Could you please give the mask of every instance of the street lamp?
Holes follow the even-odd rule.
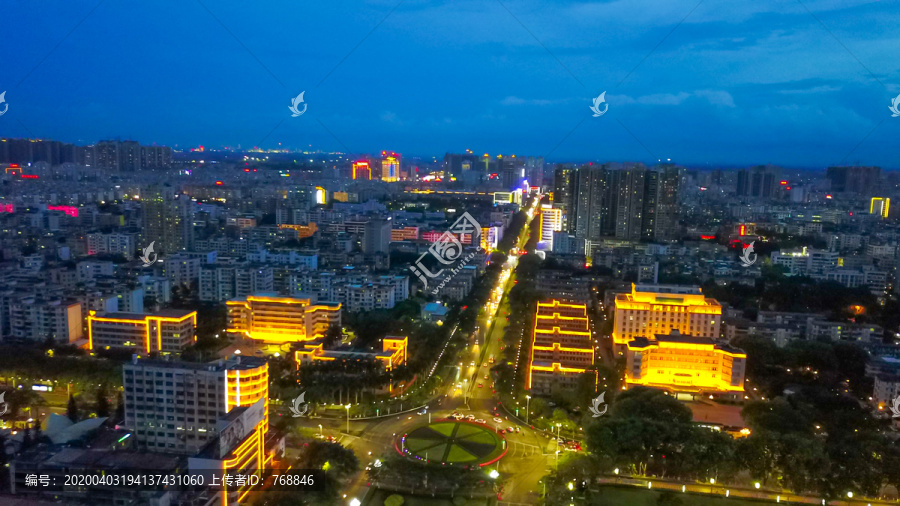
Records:
[[[529,419],[530,409],[529,410],[531,396],[530,395],[526,395],[526,425],[530,424],[529,423]]]
[[[350,427],[349,422],[350,421],[349,416],[349,410],[351,406],[352,405],[348,404],[344,406],[346,408],[347,418],[347,432],[349,436],[350,431]]]
[[[319,430],[320,430],[319,432],[321,436],[323,433],[323,428],[322,424],[318,424]]]

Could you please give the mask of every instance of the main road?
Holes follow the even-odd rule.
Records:
[[[478,337],[471,338],[466,349],[459,358],[456,381],[449,381],[425,410],[364,420],[350,420],[350,433],[346,432],[347,420],[318,418],[306,420],[306,425],[315,429],[321,422],[323,435],[335,437],[342,445],[354,451],[363,467],[374,466],[376,461],[396,452],[394,445],[397,436],[431,420],[446,418],[453,413],[470,415],[496,429],[513,428],[514,432],[504,432],[507,439],[507,454],[496,466],[503,480],[502,504],[530,504],[535,502],[540,480],[546,473],[552,462],[551,456],[556,448],[556,441],[512,419],[508,419],[498,401],[490,371],[492,364],[501,359],[500,346],[506,322],[507,294],[515,283],[514,271],[517,264],[519,252],[527,242],[531,223],[540,202],[536,198],[526,210],[527,218],[515,246],[509,254],[483,312],[479,315],[478,324],[485,329],[483,342],[478,342]],[[368,491],[368,472],[362,470],[352,478],[345,489],[345,499],[349,502],[355,498],[362,499]]]

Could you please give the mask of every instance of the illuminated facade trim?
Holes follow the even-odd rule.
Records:
[[[95,311],[90,311],[87,321],[89,349],[118,349],[149,353],[177,353],[190,344],[196,342],[196,329],[197,313],[184,311],[177,315],[116,313],[102,313],[98,315]],[[175,313],[179,311],[169,311]]]
[[[676,332],[668,335],[658,335],[653,338],[640,337],[627,343],[626,360],[626,386],[640,385],[661,388],[673,391],[699,393],[703,392],[730,393],[743,392],[746,361],[746,354],[741,350],[711,338],[686,336]]]
[[[227,333],[240,335],[251,339],[278,344],[289,342],[311,341],[323,337],[332,325],[341,326],[341,303],[329,303],[311,304],[311,300],[307,298],[286,297],[257,294],[243,298],[226,301],[227,315]]]
[[[556,300],[545,302],[538,302],[536,310],[532,335],[531,355],[526,380],[526,389],[542,395],[550,394],[555,387],[566,388],[574,388],[584,373],[591,373],[594,363],[595,351],[589,325],[586,305],[564,303]],[[593,372],[595,386],[597,372]]]
[[[617,350],[621,353],[627,342],[637,337],[646,337],[651,338],[658,334],[666,334],[673,331],[685,334],[714,338],[718,338],[720,334],[722,307],[716,300],[703,296],[699,288],[678,287],[657,285],[640,286],[633,284],[631,293],[617,295],[615,302],[614,325],[612,337]]]

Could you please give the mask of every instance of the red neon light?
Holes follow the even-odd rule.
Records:
[[[38,175],[30,174],[22,174],[21,173],[20,178],[25,179],[39,179],[39,177]]]
[[[14,211],[14,205],[12,204],[0,204],[0,212],[13,213]]]
[[[10,164],[9,168],[20,168],[19,164]]]
[[[746,226],[742,224],[740,227],[740,234],[741,236],[745,235],[746,230]]]
[[[700,236],[702,240],[711,240],[715,239],[715,235],[702,235]]]
[[[77,207],[60,205],[61,206],[48,206],[48,210],[57,211],[63,211],[67,215],[71,217],[79,217],[79,211]]]
[[[785,180],[781,180],[783,181],[780,181],[780,185],[786,185],[789,183]]]
[[[222,181],[216,181],[216,185],[220,186],[224,184]]]

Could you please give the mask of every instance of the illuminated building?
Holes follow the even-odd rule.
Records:
[[[248,338],[275,344],[290,342],[310,341],[323,336],[332,325],[341,326],[341,304],[332,302],[312,304],[310,299],[282,296],[271,294],[256,294],[243,298],[233,299],[226,302],[227,310],[227,332],[244,336]]]
[[[553,246],[553,232],[562,230],[562,218],[563,214],[561,209],[553,208],[548,205],[543,205],[540,211],[541,227],[541,234],[540,241],[547,243],[549,248],[552,250]]]
[[[399,366],[406,364],[408,356],[408,337],[387,336],[382,339],[382,352],[375,352],[348,350],[326,350],[321,342],[303,344],[303,349],[295,352],[295,360],[297,367],[318,362],[379,361],[385,371],[390,371]]]
[[[888,218],[890,205],[890,198],[873,197],[870,202],[870,214],[875,215],[879,215],[883,218]]]
[[[381,180],[387,182],[395,182],[400,180],[400,155],[393,152],[382,151],[382,157],[381,166],[382,170],[381,175]]]
[[[316,222],[311,222],[305,225],[299,224],[281,224],[277,226],[281,229],[291,229],[297,231],[297,239],[303,239],[308,237],[312,237],[318,229]]]
[[[372,175],[371,170],[368,161],[358,161],[353,163],[352,170],[352,179],[356,180],[357,179],[372,180]]]
[[[637,385],[660,388],[677,392],[704,393],[717,393],[744,392],[743,386],[746,362],[746,354],[741,350],[710,337],[683,335],[676,330],[669,334],[659,334],[653,337],[637,337],[627,343],[626,360],[626,383],[629,387]]]
[[[135,446],[143,451],[188,455],[188,467],[192,473],[211,471],[218,473],[246,473],[271,467],[274,452],[267,448],[268,420],[268,392],[269,378],[268,363],[262,358],[234,356],[228,359],[207,363],[195,363],[161,360],[139,360],[135,358],[123,367],[125,426],[133,432]],[[240,503],[251,488],[247,484],[208,490],[216,499],[206,503],[226,506]]]
[[[596,386],[596,372],[590,370],[594,363],[594,348],[585,304],[569,304],[554,300],[547,302],[539,302],[536,309],[530,360],[526,388],[539,395],[550,395],[555,388],[574,389],[584,373],[592,374]]]
[[[189,454],[196,452],[217,435],[216,421],[236,407],[250,406],[262,399],[264,408],[263,421],[268,421],[268,363],[262,358],[236,356],[229,359],[206,363],[199,363],[163,360],[147,360],[134,358],[123,366],[123,378],[125,405],[125,425],[133,431],[138,448]]]
[[[393,242],[398,242],[406,240],[417,240],[419,232],[419,227],[410,226],[397,229],[392,229],[390,241]]]
[[[317,186],[315,189],[315,203],[319,205],[325,205],[327,202],[327,192],[322,186]]]
[[[632,285],[632,293],[618,294],[615,300],[614,329],[612,336],[616,351],[623,352],[622,347],[631,340],[637,337],[653,338],[656,334],[667,334],[676,329],[679,333],[716,339],[720,336],[722,306],[714,299],[704,297],[700,288],[668,285]]]
[[[135,353],[179,353],[186,347],[196,341],[195,331],[197,313],[192,311],[169,309],[152,314],[114,312],[98,314],[91,310],[87,320],[89,350],[106,349],[129,350]]]

